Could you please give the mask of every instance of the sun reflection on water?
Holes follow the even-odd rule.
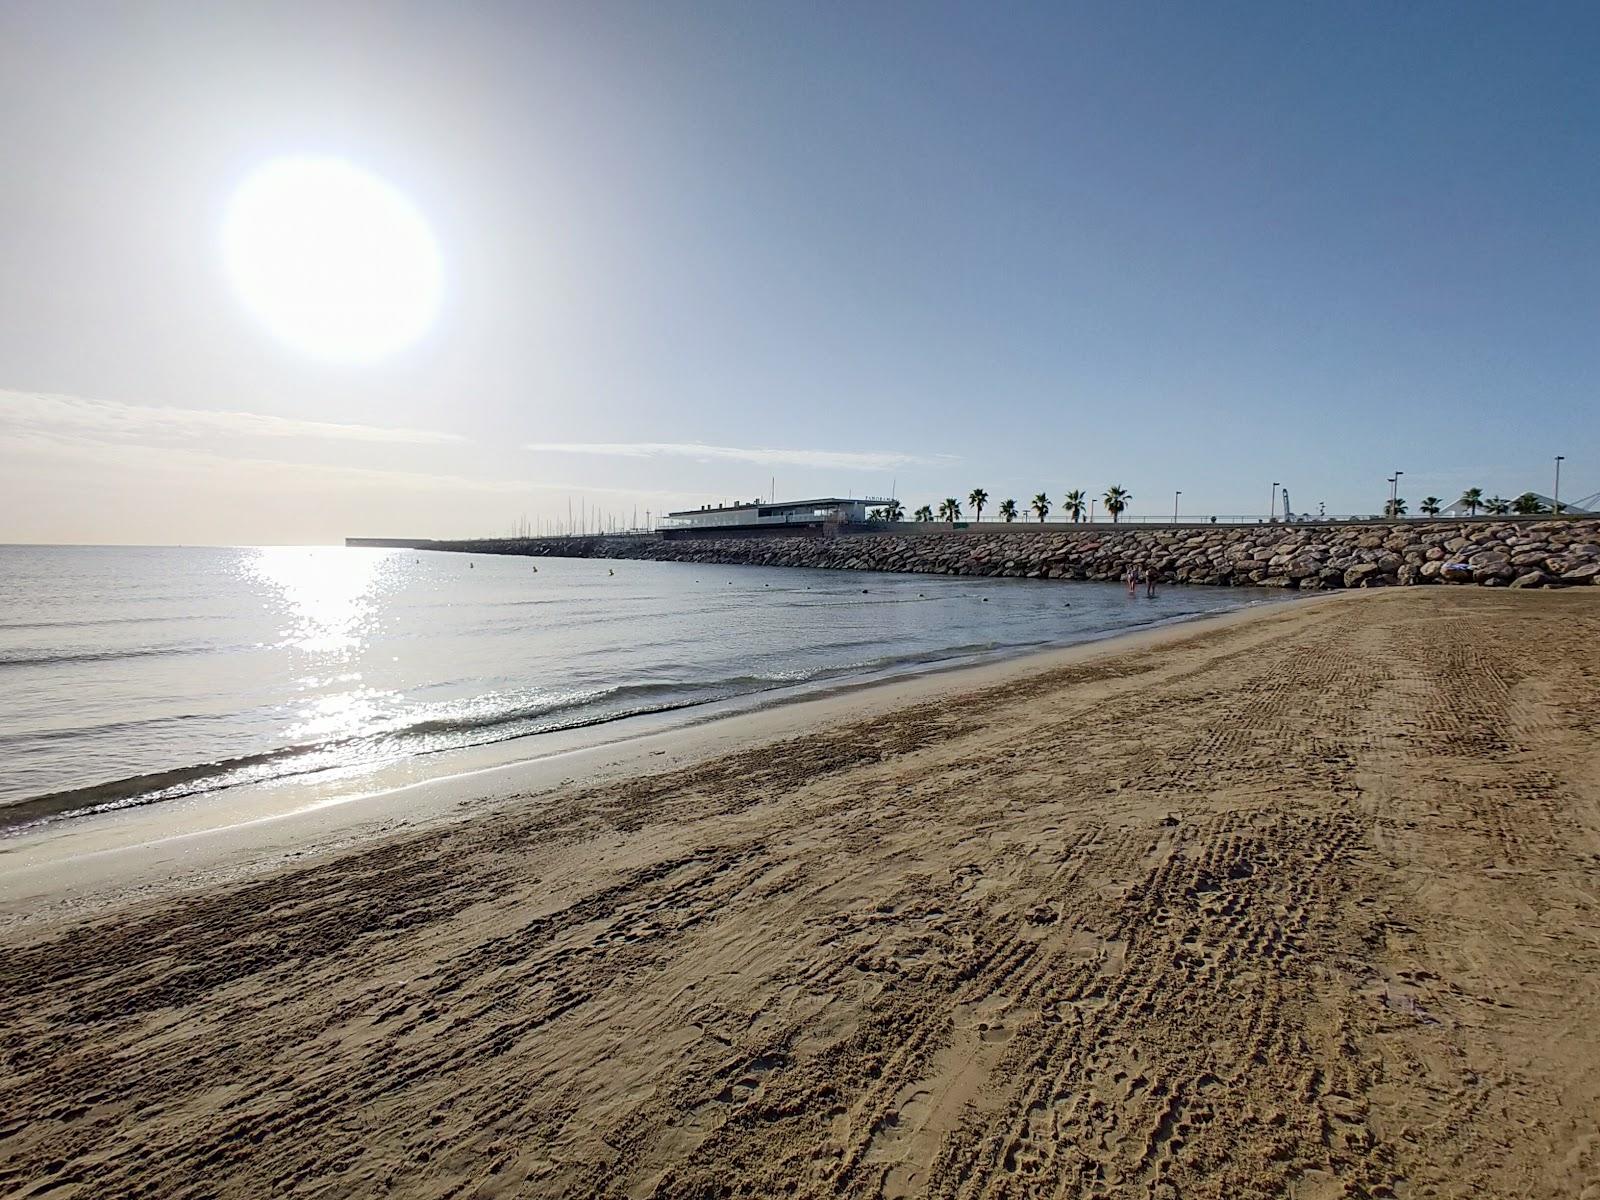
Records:
[[[394,693],[364,685],[361,658],[378,629],[383,593],[392,586],[390,556],[335,549],[263,548],[248,566],[255,578],[267,586],[267,602],[284,620],[279,647],[299,653],[303,672],[295,686],[304,699],[286,733],[291,742],[339,744],[380,730],[392,716]]]
[[[250,566],[255,576],[276,590],[278,608],[289,624],[281,633],[284,644],[321,659],[325,669],[349,658],[363,646],[371,629],[383,556],[297,548],[262,548]]]
[[[363,688],[344,692],[328,693],[317,696],[298,711],[299,721],[288,730],[294,741],[331,741],[371,732],[386,725],[395,697],[392,692]]]

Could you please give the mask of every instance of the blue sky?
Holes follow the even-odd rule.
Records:
[[[1398,466],[1409,497],[1549,488],[1550,457],[1564,452],[1564,495],[1600,489],[1600,9],[1592,5],[727,5],[8,5],[0,18],[0,262],[0,540],[299,541],[368,534],[501,532],[522,513],[564,517],[569,495],[627,514],[756,494],[898,493],[910,506],[984,486],[995,499],[1124,485],[1138,513],[1169,512],[1174,488],[1194,514],[1264,512],[1272,480],[1287,482],[1299,510],[1376,511]],[[237,301],[219,265],[218,231],[230,194],[258,163],[291,154],[333,155],[383,177],[417,205],[438,240],[446,285],[437,321],[422,340],[374,364],[327,364],[274,341]]]

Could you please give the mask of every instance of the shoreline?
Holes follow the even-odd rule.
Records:
[[[67,894],[54,886],[62,872],[74,871],[72,903],[113,898],[132,889],[151,895],[166,887],[216,885],[444,821],[469,819],[483,808],[532,800],[556,789],[701,761],[766,739],[799,736],[830,721],[863,719],[879,707],[923,703],[953,688],[976,690],[1098,657],[1202,634],[1257,616],[1329,602],[1341,592],[1319,596],[1275,599],[1223,612],[1174,618],[1062,645],[1036,647],[979,661],[942,662],[884,677],[845,678],[798,690],[779,688],[700,705],[423,755],[353,772],[327,771],[182,796],[143,805],[44,822],[0,836],[0,926],[39,916],[37,906],[64,902]],[[347,775],[372,780],[352,791],[338,788]],[[596,730],[614,731],[621,725],[627,730],[595,741]]]
[[[258,792],[284,785],[318,790],[329,784],[350,791],[341,781],[370,775],[377,781],[402,773],[420,780],[451,772],[448,762],[478,758],[508,763],[546,756],[545,752],[515,753],[516,746],[534,747],[549,741],[590,744],[588,731],[625,727],[618,740],[629,738],[633,726],[690,724],[764,707],[917,675],[1005,661],[1151,629],[1187,623],[1212,615],[1212,610],[1198,609],[1136,621],[1114,628],[1051,641],[956,648],[944,654],[838,671],[804,679],[776,681],[721,697],[678,700],[636,710],[580,717],[566,724],[443,748],[409,750],[368,762],[293,770],[248,783],[219,782],[242,768],[317,756],[339,748],[337,743],[307,743],[288,745],[211,761],[166,767],[141,775],[100,781],[0,803],[0,854],[8,838],[46,832],[53,823],[87,821],[176,802],[200,802],[204,796],[225,796],[239,787]],[[1264,596],[1239,603],[1239,610],[1266,603],[1283,603],[1300,597],[1253,588]],[[515,724],[524,718],[515,714],[483,721],[482,728]],[[437,771],[410,768],[440,760],[447,764]],[[364,735],[350,734],[346,741],[360,743]]]
[[[1600,1023],[1600,910],[1592,880],[1600,854],[1600,595],[1432,588],[1269,608],[755,713],[654,755],[635,745],[545,791],[506,793],[371,837],[335,836],[273,870],[173,860],[179,880],[75,896],[0,928],[0,1014],[8,1071],[0,1074],[0,1191],[252,1197],[283,1189],[428,1200],[440,1196],[1051,1196],[1082,1190],[1203,1197],[1363,1194],[1575,1196],[1600,1176],[1600,1049],[1571,1033]]]

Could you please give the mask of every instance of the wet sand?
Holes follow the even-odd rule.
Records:
[[[926,681],[887,710],[848,709],[776,740],[728,734],[727,752],[651,773],[615,770],[443,821],[320,846],[306,862],[158,885],[79,889],[65,860],[54,896],[0,931],[0,1193],[36,1196],[936,1195],[941,1196],[1600,1196],[1600,596],[1600,591],[1529,593],[1434,587],[1284,607],[993,674]]]

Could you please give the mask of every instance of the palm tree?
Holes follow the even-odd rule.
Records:
[[[904,518],[904,508],[899,500],[891,499],[880,509],[881,519],[891,522],[901,522]]]
[[[1407,505],[1404,497],[1396,497],[1393,501],[1387,502],[1385,506],[1385,515],[1391,519],[1407,515]]]
[[[974,520],[981,522],[983,508],[990,498],[984,489],[976,488],[969,493],[968,501],[974,509]]]
[[[1126,509],[1128,502],[1134,497],[1119,485],[1114,485],[1105,492],[1104,501],[1107,512],[1111,513],[1114,524],[1118,521],[1122,512]]]
[[[1018,512],[1015,500],[1007,498],[999,504],[998,512],[1002,520],[1007,523],[1011,523],[1016,519]]]
[[[1045,493],[1041,492],[1034,497],[1030,505],[1031,509],[1038,517],[1042,524],[1050,512],[1051,504],[1049,498]]]
[[[913,520],[920,523],[930,523],[933,519],[933,513],[931,508],[926,504],[916,509],[913,516]]]
[[[1512,510],[1519,515],[1534,515],[1546,512],[1547,508],[1533,492],[1525,492],[1516,498],[1512,505]]]
[[[1478,509],[1485,505],[1481,487],[1472,487],[1464,491],[1457,503],[1468,507],[1470,515],[1477,516]]]
[[[961,507],[959,501],[954,498],[947,498],[942,501],[938,511],[939,518],[948,522],[953,525],[961,516]]]
[[[1481,502],[1486,511],[1493,515],[1504,515],[1510,511],[1511,502],[1497,495]]]
[[[1421,503],[1421,509],[1422,513],[1428,516],[1436,516],[1440,515],[1442,502],[1439,497],[1428,496]]]
[[[883,509],[879,508],[875,508],[868,511],[867,518],[870,521],[880,521],[884,520]]]
[[[1087,508],[1087,497],[1081,489],[1075,489],[1067,493],[1064,502],[1064,510],[1070,517],[1073,522],[1080,522],[1083,518]]]

